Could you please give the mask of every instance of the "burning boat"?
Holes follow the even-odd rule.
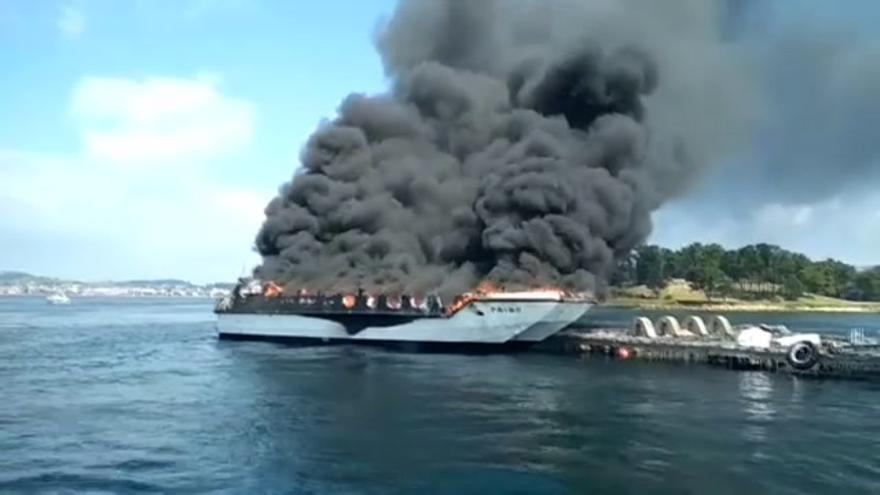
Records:
[[[253,340],[279,340],[318,343],[342,342],[387,344],[402,343],[425,344],[480,344],[524,347],[543,340],[581,318],[593,305],[592,297],[584,294],[573,294],[557,289],[518,291],[478,290],[458,296],[449,304],[444,304],[436,294],[423,297],[390,294],[370,295],[362,291],[352,294],[312,294],[302,291],[291,295],[271,282],[265,284],[255,281],[239,283],[232,293],[219,301],[216,308],[218,333],[221,338]]]

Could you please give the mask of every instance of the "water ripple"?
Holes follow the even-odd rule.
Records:
[[[782,376],[650,363],[590,361],[533,354],[474,356],[399,353],[348,347],[289,347],[263,343],[219,342],[214,337],[209,305],[163,301],[79,301],[58,311],[39,300],[0,300],[0,493],[36,492],[155,493],[390,493],[410,492],[449,493],[817,493],[880,494],[880,385],[802,380]]]

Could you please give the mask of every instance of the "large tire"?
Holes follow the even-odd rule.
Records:
[[[786,355],[786,360],[792,368],[799,370],[807,370],[815,366],[818,361],[818,350],[812,342],[806,341],[800,341],[791,345]]]
[[[632,335],[646,337],[653,339],[657,338],[657,333],[653,324],[647,317],[637,317],[633,320],[632,327]]]
[[[698,336],[704,337],[709,335],[706,325],[704,321],[700,316],[690,315],[684,319],[682,324],[685,329],[691,333]]]

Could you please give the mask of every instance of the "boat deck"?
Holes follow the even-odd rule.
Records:
[[[215,310],[218,313],[243,314],[295,314],[317,316],[352,316],[370,318],[387,318],[410,319],[415,317],[424,318],[442,318],[448,316],[439,301],[434,298],[427,298],[419,304],[411,297],[403,297],[393,300],[385,295],[370,299],[362,294],[347,296],[335,294],[333,295],[311,295],[307,296],[283,295],[272,297],[253,295],[232,298],[229,302],[218,306]]]

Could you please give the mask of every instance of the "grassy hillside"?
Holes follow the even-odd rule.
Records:
[[[807,294],[795,300],[785,300],[781,298],[744,300],[730,297],[709,299],[704,292],[694,289],[686,280],[674,279],[659,291],[653,291],[644,286],[613,289],[605,305],[646,309],[669,309],[695,307],[710,310],[775,311],[876,312],[880,313],[880,302],[857,302],[811,294]]]

